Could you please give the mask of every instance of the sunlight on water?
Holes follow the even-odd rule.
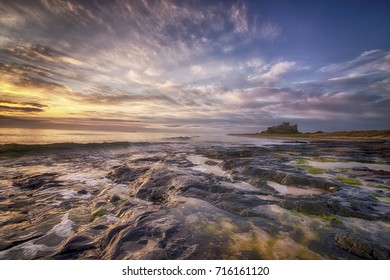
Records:
[[[102,131],[63,130],[43,129],[6,128],[0,128],[0,144],[43,144],[66,143],[92,143],[115,142],[202,142],[218,142],[243,144],[259,146],[285,144],[284,142],[279,140],[259,139],[231,136],[223,134],[217,135],[204,134],[198,135],[174,133],[139,132]]]
[[[0,144],[8,144],[12,143],[23,144],[40,144],[63,143],[91,143],[114,142],[128,142],[151,141],[155,141],[163,139],[163,138],[172,137],[172,134],[156,133],[123,132],[111,131],[113,132],[103,131],[91,131],[69,130],[36,129],[19,129],[15,128],[9,129],[0,129]]]
[[[186,158],[190,161],[196,166],[192,167],[191,168],[191,169],[205,173],[208,173],[220,176],[227,176],[227,173],[221,169],[218,165],[209,165],[205,162],[212,160],[210,159],[202,156],[196,155],[190,155]],[[213,161],[217,164],[216,160]]]

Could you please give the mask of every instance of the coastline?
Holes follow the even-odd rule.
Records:
[[[268,139],[280,140],[289,141],[341,141],[360,142],[373,141],[371,142],[384,141],[390,141],[390,137],[353,137],[341,136],[325,137],[321,137],[317,135],[313,137],[301,135],[283,135],[279,134],[277,135],[254,133],[250,133],[246,134],[226,134],[230,136],[245,137],[253,138]]]

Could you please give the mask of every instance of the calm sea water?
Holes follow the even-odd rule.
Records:
[[[93,143],[116,142],[149,142],[172,141],[184,141],[203,142],[207,141],[218,142],[225,142],[241,144],[268,145],[266,144],[278,144],[283,142],[275,140],[247,138],[224,135],[197,135],[185,134],[163,133],[148,133],[130,132],[96,131],[64,130],[42,129],[36,129],[0,128],[0,144],[41,144],[64,143]]]
[[[40,144],[63,143],[92,143],[115,142],[124,142],[157,141],[164,138],[177,137],[173,134],[153,133],[124,132],[110,131],[91,131],[69,130],[38,129],[17,129],[19,128],[6,129],[0,128],[0,144],[7,144],[11,143],[22,144]]]

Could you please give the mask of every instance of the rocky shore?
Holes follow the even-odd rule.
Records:
[[[163,143],[121,143],[117,145],[72,145],[31,149],[25,146],[3,146],[0,155],[0,259],[390,259],[390,141],[363,142],[321,141],[261,146],[211,142],[207,143],[193,142],[185,140]]]

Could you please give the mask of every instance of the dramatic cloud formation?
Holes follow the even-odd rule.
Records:
[[[104,1],[47,0],[25,1],[0,1],[0,127],[62,128],[152,131],[221,132],[243,132],[258,131],[270,125],[285,121],[297,122],[303,130],[376,129],[389,129],[390,78],[390,21],[386,12],[390,7],[384,0],[364,3],[354,1],[318,3],[299,1],[289,4],[282,1]]]

